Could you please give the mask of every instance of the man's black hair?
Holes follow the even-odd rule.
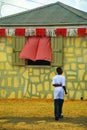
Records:
[[[63,73],[63,71],[61,67],[57,67],[59,68],[56,68],[56,70],[59,75]]]

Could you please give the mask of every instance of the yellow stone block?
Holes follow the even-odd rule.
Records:
[[[21,77],[20,82],[22,85],[24,82],[24,78]]]
[[[85,82],[81,82],[80,85],[81,89],[85,89]]]
[[[87,81],[87,73],[84,78],[85,81]]]
[[[28,71],[27,70],[23,73],[23,77],[26,79],[30,78],[28,76]]]
[[[87,40],[86,40],[82,43],[82,47],[87,47],[87,42],[86,44]]]
[[[85,70],[79,70],[78,73],[78,77],[79,81],[82,81],[83,79],[83,75],[84,77]]]
[[[6,70],[12,69],[12,66],[8,63],[6,63]]]
[[[48,74],[50,70],[48,69],[47,71],[46,69],[44,73],[47,73]]]
[[[55,75],[55,73],[53,71],[50,75],[50,79],[52,79]]]
[[[29,93],[27,91],[24,95],[25,98],[30,97]]]
[[[11,71],[9,72],[7,73],[11,75],[16,75],[18,73],[15,71]]]
[[[42,84],[39,84],[37,87],[37,91],[39,92],[43,90]]]
[[[84,99],[86,99],[87,101],[87,90],[85,91],[84,92]]]
[[[82,93],[79,91],[77,91],[76,94],[76,99],[79,99],[80,100]]]
[[[20,69],[20,73],[23,73],[26,69],[25,67],[21,67]],[[27,71],[28,71],[29,70],[27,70]]]
[[[76,78],[76,76],[68,76],[67,79],[70,80],[75,80]]]
[[[12,44],[12,36],[7,36],[7,43]]]
[[[17,88],[19,84],[19,81],[17,77],[15,77],[14,80],[14,87]]]
[[[33,71],[33,69],[31,68],[29,68],[29,73],[32,73]]]
[[[25,80],[25,83],[23,92],[24,96],[26,92],[28,88],[29,83],[28,85],[28,80]]]
[[[78,64],[79,69],[85,69],[85,64]]]
[[[38,99],[38,97],[39,96],[36,95],[32,96],[32,99]]]
[[[48,80],[48,75],[46,75],[45,78],[45,80]]]
[[[51,85],[51,91],[55,90],[54,89],[54,86]]]
[[[67,53],[66,52],[65,57],[72,57],[73,55],[73,53],[69,54],[71,53]]]
[[[7,93],[6,90],[2,89],[1,92],[1,97],[4,97],[5,98]]]
[[[52,94],[48,94],[47,97],[47,99],[52,99]]]
[[[45,75],[43,74],[40,75],[40,80],[43,81]]]
[[[80,47],[81,38],[79,37],[77,37],[75,41],[76,43],[75,42],[75,47]]]
[[[41,98],[44,98],[44,94],[41,94]]]
[[[84,48],[83,50],[83,54],[86,55],[87,55],[87,48]]]
[[[0,80],[1,86],[5,86],[5,79],[1,79],[3,80],[1,82]]]
[[[40,75],[40,73],[39,69],[35,70],[33,72],[34,75]]]
[[[12,47],[8,47],[7,49],[7,53],[12,53]]]
[[[10,96],[7,98],[10,99],[15,98],[15,92],[11,92]]]
[[[0,52],[0,62],[3,62],[7,60],[6,53],[4,52]]]
[[[77,68],[75,63],[72,63],[71,65],[71,69],[74,70],[78,69]]]
[[[4,68],[4,64],[2,63],[0,63],[0,69],[3,70]]]
[[[82,54],[82,50],[79,48],[80,49],[76,49],[75,52],[76,56],[78,56]]]
[[[70,69],[70,65],[69,64],[65,64],[67,65],[64,65],[64,71],[69,70]]]
[[[66,87],[69,89],[72,89],[74,87],[72,83],[70,82],[68,82]]]
[[[76,62],[76,58],[68,58],[67,61],[70,62]]]
[[[74,49],[72,48],[68,48],[68,52],[71,53],[73,53]]]
[[[67,71],[67,75],[74,76],[78,75],[77,74],[76,72],[72,71]]]
[[[0,50],[3,51],[4,51],[5,47],[5,44],[4,43],[0,43]]]
[[[12,85],[12,78],[10,77],[8,77],[8,86],[11,87]]]
[[[36,94],[39,98],[39,92],[38,92]]]
[[[39,82],[39,77],[35,77],[33,76],[30,78],[31,82]]]
[[[70,99],[73,99],[74,91],[75,90],[70,90],[69,93]]]
[[[78,82],[74,82],[74,87],[75,89],[78,88]]]
[[[32,94],[36,94],[36,88],[37,86],[33,84],[32,84],[31,88],[32,86]]]
[[[49,90],[49,81],[46,81],[44,84],[45,87],[44,88],[45,90]]]
[[[85,54],[83,59],[86,64],[87,62],[87,54],[86,56]]]
[[[22,92],[20,91],[18,91],[18,98],[22,98]]]

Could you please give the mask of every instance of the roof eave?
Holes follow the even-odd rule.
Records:
[[[41,27],[43,27],[41,26],[46,27],[51,26],[49,27],[54,26],[54,27],[57,26],[87,26],[87,22],[83,22],[81,23],[72,23],[74,24],[70,23],[58,23],[54,24],[56,23],[52,24],[0,24],[0,27],[38,27],[36,26]]]

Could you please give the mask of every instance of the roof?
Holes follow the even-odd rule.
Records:
[[[73,25],[87,25],[87,13],[74,8],[64,4],[60,2],[56,2],[56,3],[46,5],[41,7],[26,11],[13,15],[8,16],[0,18],[0,25],[1,27],[12,26],[12,27],[15,26],[52,26]]]

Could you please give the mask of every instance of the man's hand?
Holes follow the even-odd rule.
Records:
[[[68,94],[66,91],[65,94]]]

